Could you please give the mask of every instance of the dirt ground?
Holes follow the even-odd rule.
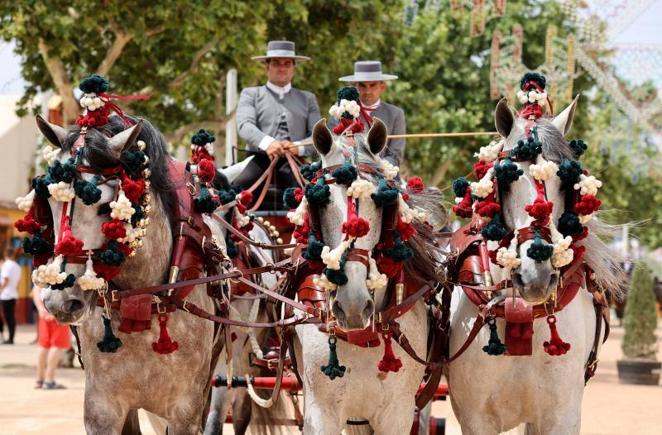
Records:
[[[84,381],[83,372],[79,369],[59,369],[56,379],[67,386],[67,390],[33,390],[34,374],[38,346],[30,343],[35,337],[35,327],[23,326],[18,329],[16,346],[0,346],[0,435],[29,434],[83,434],[83,399]],[[621,356],[620,343],[623,333],[623,329],[614,325],[610,338],[603,348],[598,372],[586,389],[583,406],[582,434],[620,434],[634,435],[662,434],[662,388],[658,386],[641,386],[619,385],[615,361]],[[433,404],[433,415],[447,418],[447,435],[461,434],[457,422],[453,417],[449,402],[439,401]],[[662,322],[657,331],[658,342],[662,343]],[[145,415],[141,415],[141,427],[148,428]],[[153,431],[146,429],[142,432],[151,435]],[[662,351],[658,350],[658,358],[662,358]]]

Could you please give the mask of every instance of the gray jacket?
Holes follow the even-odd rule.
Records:
[[[297,141],[310,137],[315,123],[321,118],[319,108],[315,96],[310,92],[292,88],[281,101],[277,94],[273,92],[264,86],[244,88],[241,93],[237,109],[237,123],[239,136],[246,142],[249,150],[258,151],[260,143],[265,136],[275,137],[278,127],[278,123],[281,112],[285,111],[291,141]],[[308,155],[314,152],[313,147],[305,147],[303,154]]]
[[[376,117],[383,121],[387,127],[387,133],[390,135],[406,134],[406,125],[404,111],[400,108],[394,105],[383,102],[382,101],[378,108],[371,113],[371,117]],[[385,149],[381,152],[381,157],[384,158],[398,167],[404,155],[406,141],[403,139],[388,139]],[[334,117],[329,122],[329,127],[332,128],[339,123]],[[361,121],[367,126],[365,118],[361,114]]]

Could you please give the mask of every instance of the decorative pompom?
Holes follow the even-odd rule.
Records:
[[[477,202],[475,208],[475,212],[479,215],[483,217],[487,217],[492,218],[496,214],[501,213],[501,209],[500,204],[496,202],[494,197],[494,193],[490,193],[484,200]]]
[[[553,253],[553,246],[545,243],[539,235],[536,235],[532,244],[527,250],[527,256],[537,262],[545,261],[551,258]]]
[[[511,151],[509,156],[514,157],[521,161],[535,161],[538,155],[542,153],[542,144],[536,139],[535,135],[532,135],[525,140],[519,140],[516,146]]]
[[[396,226],[396,229],[398,232],[402,241],[407,241],[416,234],[416,230],[414,226],[409,223],[404,222],[401,218],[398,218]]]
[[[50,198],[50,192],[48,187],[52,182],[49,176],[45,175],[47,176],[43,176],[35,177],[32,181],[32,187],[36,195],[42,198]]]
[[[316,275],[313,279],[313,284],[317,287],[323,290],[328,291],[333,291],[337,289],[337,285],[330,281],[328,279],[325,274],[320,274],[322,275]]]
[[[123,345],[120,339],[114,335],[111,324],[111,320],[103,316],[104,334],[103,339],[99,342],[97,342],[97,346],[100,352],[109,353],[114,353]]]
[[[515,269],[519,267],[521,263],[521,261],[518,257],[517,253],[515,249],[511,249],[504,247],[500,247],[496,253],[496,263],[505,268]]]
[[[139,203],[142,196],[145,190],[145,183],[144,179],[133,180],[128,177],[123,177],[121,187],[125,194],[128,199],[133,203]]]
[[[413,257],[413,250],[402,242],[399,237],[395,237],[395,242],[394,246],[390,248],[384,249],[384,255],[390,258],[395,261],[399,262],[403,262],[408,260]]]
[[[65,202],[69,202],[75,197],[75,193],[70,184],[63,181],[56,183],[52,183],[48,185],[48,190],[50,194],[56,201]]]
[[[557,318],[553,315],[547,316],[547,322],[549,326],[550,332],[550,340],[543,343],[544,349],[549,355],[554,356],[558,356],[566,354],[571,348],[571,344],[563,341],[560,337],[557,330],[556,324]]]
[[[230,236],[226,237],[226,247],[227,253],[230,258],[234,258],[239,254],[239,250],[235,242]]]
[[[32,277],[34,284],[43,287],[51,286],[63,283],[68,276],[69,275],[62,271],[63,256],[56,256],[50,264],[40,266],[33,271]]]
[[[472,194],[480,198],[485,198],[494,191],[494,184],[492,178],[494,174],[495,168],[490,168],[481,179],[477,182],[471,182],[470,186]]]
[[[127,237],[126,229],[123,221],[116,219],[111,220],[111,221],[103,223],[100,229],[107,239],[121,239]]]
[[[165,314],[160,314],[158,317],[160,331],[158,340],[152,344],[154,352],[161,354],[168,354],[173,352],[178,349],[178,342],[172,340],[168,332],[167,326],[168,316]]]
[[[203,183],[211,183],[214,178],[216,173],[216,169],[213,161],[208,159],[203,159],[198,162],[197,169],[197,175]]]
[[[315,176],[316,173],[320,170],[322,166],[322,162],[321,161],[317,161],[308,165],[303,165],[300,169],[301,174],[306,180],[311,181],[312,181]]]
[[[321,254],[324,247],[324,243],[316,239],[315,235],[311,232],[309,236],[308,244],[306,250],[302,252],[302,257],[308,260],[313,261],[321,261]]]
[[[573,150],[574,158],[577,159],[582,156],[587,149],[587,145],[583,140],[579,139],[574,139],[570,141],[569,145],[572,149]]]
[[[572,262],[574,258],[574,251],[570,247],[572,243],[572,237],[568,236],[564,238],[560,238],[560,233],[559,235],[559,239],[554,242],[553,252],[552,259],[552,266],[556,268],[561,268]]]
[[[296,209],[299,205],[304,195],[303,189],[299,187],[290,187],[285,190],[283,197],[283,201],[288,208],[292,209]]]
[[[19,219],[14,223],[14,227],[19,231],[24,232],[31,234],[35,234],[41,230],[41,225],[33,216],[32,210],[30,210],[27,215],[23,218]]]
[[[507,158],[502,161],[502,162],[495,164],[494,169],[495,175],[497,179],[499,189],[504,192],[509,191],[511,183],[516,181],[519,177],[523,175],[523,170],[521,169],[513,162]]]
[[[601,207],[602,203],[600,199],[593,195],[582,195],[579,200],[575,205],[575,211],[580,215],[590,215],[595,212]]]
[[[394,278],[402,271],[403,267],[403,262],[396,261],[388,256],[383,256],[379,258],[378,265],[379,271],[385,274],[390,278]]]
[[[551,161],[546,160],[542,160],[540,164],[534,164],[530,165],[529,169],[529,173],[533,176],[535,180],[543,182],[549,180],[553,175],[557,173],[558,169],[559,169],[557,164]]]
[[[324,270],[324,274],[325,274],[329,281],[339,286],[345,285],[348,281],[348,278],[341,266],[340,270],[336,270],[327,268]]]
[[[558,224],[558,229],[560,233],[564,236],[572,236],[581,234],[583,231],[583,227],[580,222],[579,218],[576,213],[568,212],[564,212],[559,219]]]
[[[323,365],[320,367],[322,372],[332,380],[338,377],[343,377],[346,369],[346,367],[340,365],[338,360],[336,346],[337,338],[334,336],[330,336],[328,341],[329,345],[329,360],[327,365]]]
[[[235,200],[237,195],[234,189],[224,190],[226,189],[220,189],[222,190],[217,190],[219,199],[221,204],[224,205],[229,203]]]
[[[412,192],[417,193],[421,193],[425,189],[425,185],[421,177],[415,176],[410,178],[407,181],[407,189]]]
[[[390,181],[394,179],[398,176],[399,172],[399,166],[395,166],[386,159],[379,159],[380,163],[384,176],[386,180]]]
[[[46,145],[42,150],[42,156],[49,166],[54,164],[54,163],[58,158],[59,155],[62,150],[59,148],[55,148],[50,145]]]
[[[69,159],[69,161],[63,164],[59,161],[55,161],[53,165],[48,168],[48,174],[50,179],[54,182],[64,182],[68,184],[72,182],[76,176],[76,169],[73,163],[73,159]]]
[[[86,269],[84,274],[78,278],[76,282],[82,290],[87,291],[92,290],[96,290],[104,288],[106,283],[104,279],[97,276],[94,270],[93,266],[93,262],[90,257],[86,263]]]
[[[359,92],[355,87],[351,86],[345,86],[338,89],[336,96],[337,101],[345,100],[359,102]]]
[[[580,175],[582,175],[583,171],[581,164],[576,160],[572,160],[564,159],[561,163],[557,172],[557,176],[561,179],[561,184],[562,188],[567,190],[573,188],[575,184],[579,181]]]
[[[385,205],[390,205],[394,204],[397,200],[399,195],[399,190],[395,187],[390,187],[384,179],[380,179],[376,192],[371,195],[371,196],[377,207],[381,207]]]
[[[205,186],[203,184],[200,188],[200,195],[194,199],[194,205],[197,211],[201,213],[211,213],[219,207],[220,203],[218,199],[211,194],[209,189]]]
[[[464,197],[453,207],[452,206],[452,210],[457,216],[467,218],[471,218],[472,214],[473,214],[472,205],[471,188],[466,188]]]
[[[487,322],[489,326],[490,332],[490,337],[487,345],[483,346],[482,350],[489,355],[497,356],[506,353],[506,347],[501,341],[498,335],[496,323],[495,319],[489,319]]]
[[[336,169],[331,173],[332,177],[336,179],[336,183],[344,185],[348,187],[352,184],[353,181],[357,179],[358,175],[357,169],[353,166],[347,161],[340,167],[341,168]]]
[[[122,220],[129,221],[136,211],[132,206],[131,202],[126,196],[124,192],[120,190],[117,200],[110,203],[111,212],[110,215],[112,219],[118,219]]]
[[[55,255],[71,256],[82,255],[83,253],[83,248],[84,242],[74,236],[68,224],[65,224],[62,233],[62,238],[58,242],[55,248]]]
[[[305,187],[305,195],[307,199],[308,203],[318,206],[325,206],[329,203],[330,199],[330,190],[329,186],[325,184],[324,177],[319,178],[315,184],[307,184]]]
[[[388,282],[388,277],[385,273],[380,273],[375,260],[371,256],[369,259],[369,272],[368,277],[366,281],[367,288],[371,290],[379,289],[387,287]]]
[[[114,240],[109,240],[102,249],[103,250],[96,255],[98,259],[105,264],[112,266],[120,266],[126,257],[123,249],[121,244]]]
[[[545,89],[546,83],[546,78],[542,74],[535,72],[526,72],[520,81],[520,90],[527,90],[536,89],[536,87],[531,84],[531,82],[536,83],[541,89]]]
[[[537,221],[543,223],[541,224],[546,224],[552,212],[554,204],[550,201],[544,200],[543,196],[539,195],[534,201],[533,203],[525,206],[525,211],[533,218]]]
[[[350,237],[358,238],[367,235],[370,229],[370,225],[368,221],[361,217],[355,215],[342,224],[342,232],[346,234]]]
[[[356,179],[347,190],[347,195],[355,199],[364,200],[368,199],[373,193],[376,189],[374,185],[370,181],[363,179]]]
[[[379,371],[384,373],[391,372],[398,372],[402,365],[402,361],[398,358],[396,358],[392,347],[391,338],[390,334],[387,333],[382,335],[385,347],[384,352],[382,359],[378,363],[378,367]]]
[[[343,258],[344,253],[349,246],[351,241],[349,240],[345,240],[339,244],[336,248],[332,249],[328,246],[324,246],[321,252],[321,256],[322,262],[326,265],[328,269],[337,270],[341,269],[341,265],[344,263]]]
[[[590,195],[594,196],[597,195],[598,189],[602,186],[602,182],[593,176],[587,176],[582,174],[580,177],[580,181],[574,185],[574,190],[579,190],[581,195]]]
[[[467,181],[465,177],[460,177],[456,179],[455,179],[452,184],[452,188],[456,197],[460,197],[460,198],[465,196],[466,192],[470,185],[468,181]]]
[[[73,287],[74,283],[75,285],[76,277],[72,274],[68,274],[64,280],[61,283],[53,284],[49,287],[54,290],[64,290],[62,289]]]
[[[142,170],[145,163],[147,157],[143,151],[127,151],[122,151],[121,157],[121,161],[125,169],[129,172],[133,174],[137,173]]]
[[[87,94],[92,93],[98,94],[107,92],[109,88],[109,84],[108,80],[101,76],[96,74],[92,74],[81,81],[79,85],[80,90]]]
[[[44,239],[40,233],[36,233],[32,238],[24,237],[22,244],[22,248],[25,253],[30,255],[34,255],[47,254],[53,252],[53,247],[48,241]]]
[[[287,213],[287,217],[290,222],[296,226],[300,226],[304,224],[306,215],[308,208],[308,203],[306,197],[303,197],[301,201],[295,210]]]
[[[307,215],[304,215],[303,224],[299,226],[295,226],[292,236],[297,242],[303,244],[307,243],[310,233],[310,228],[308,222]]]
[[[18,209],[24,212],[29,212],[32,206],[36,192],[33,188],[28,194],[22,197],[19,197],[14,200],[16,204]]]
[[[192,136],[191,143],[197,146],[205,146],[206,144],[215,142],[216,139],[211,132],[201,129]]]
[[[476,178],[480,180],[480,179],[484,178],[487,172],[493,167],[493,163],[488,163],[484,161],[481,160],[473,164],[473,171]]]
[[[489,145],[481,147],[478,153],[475,153],[475,156],[479,158],[479,160],[487,163],[495,161],[498,157],[503,146],[500,142],[493,141]]]
[[[508,234],[502,223],[500,214],[495,214],[491,221],[487,224],[483,226],[481,230],[481,234],[486,240],[499,241]]]
[[[99,179],[95,176],[92,181],[88,181],[81,179],[77,179],[74,184],[74,192],[86,205],[90,205],[94,204],[100,200],[102,194],[101,190],[97,187],[96,182]]]

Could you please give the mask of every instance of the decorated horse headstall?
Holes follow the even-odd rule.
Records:
[[[576,262],[581,261],[585,248],[576,244],[588,235],[588,227],[584,226],[601,206],[601,201],[596,197],[598,189],[603,184],[581,166],[578,160],[588,146],[581,140],[572,140],[569,144],[574,152],[574,159],[564,159],[558,164],[544,158],[536,120],[545,113],[545,104],[548,100],[544,92],[545,78],[537,73],[527,73],[521,81],[521,89],[518,94],[524,105],[517,116],[528,120],[525,129],[526,137],[507,153],[502,150],[504,142],[494,142],[481,148],[476,155],[480,160],[473,165],[473,172],[478,181],[469,183],[463,176],[452,183],[457,202],[453,208],[454,214],[466,218],[475,217],[474,221],[483,239],[481,249],[486,250],[487,241],[499,242],[497,248],[486,253],[489,258],[488,263],[504,268],[509,272],[521,265],[518,247],[528,240],[533,240],[525,255],[537,262],[549,260],[554,268],[564,271]],[[530,162],[529,171],[534,180],[537,194],[533,202],[525,206],[525,210],[532,219],[531,224],[527,227],[512,231],[506,230],[501,214],[501,195],[509,191],[511,184],[524,174],[514,162]],[[547,200],[545,182],[555,175],[561,179],[561,187],[565,192],[565,209],[556,226],[551,217],[554,204]],[[556,330],[555,306],[551,306],[547,320],[552,337],[550,341],[545,343],[545,351],[551,355],[564,355],[569,349],[571,344],[561,341]],[[485,352],[495,355],[503,354],[507,349],[498,339],[494,318],[488,320],[491,332],[490,344],[484,347]],[[485,285],[498,289],[509,288],[509,280],[493,285],[488,281]]]

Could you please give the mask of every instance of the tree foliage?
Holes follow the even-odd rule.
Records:
[[[622,345],[623,355],[628,358],[640,358],[655,359],[656,349],[656,341],[655,330],[657,326],[656,303],[653,288],[653,279],[650,271],[644,262],[639,262],[635,267],[625,309],[624,320],[624,335]]]

